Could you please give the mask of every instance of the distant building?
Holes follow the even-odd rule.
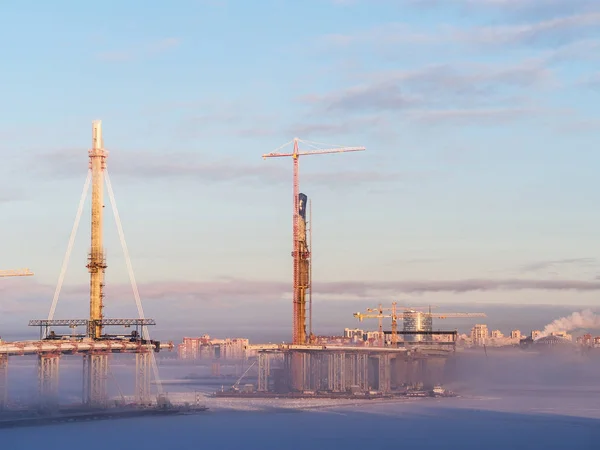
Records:
[[[541,335],[541,331],[539,330],[535,330],[531,331],[531,338],[534,340],[538,339]]]
[[[361,341],[365,339],[366,334],[364,330],[356,328],[356,329],[345,328],[344,331],[344,337],[347,338],[351,339],[354,341]]]
[[[576,339],[576,343],[582,345],[590,347],[594,345],[593,339],[591,333],[590,335],[589,333],[582,336],[577,337]]]
[[[193,359],[247,359],[250,355],[246,348],[250,340],[243,338],[233,338],[219,339],[211,338],[207,334],[200,337],[185,337],[182,343],[177,346],[179,359],[195,360]]]
[[[495,330],[491,332],[491,337],[494,339],[503,339],[504,337],[503,333],[499,330]]]
[[[521,331],[519,330],[514,330],[512,331],[511,332],[511,339],[519,341],[522,337]]]
[[[471,340],[473,346],[482,346],[486,344],[488,339],[489,334],[488,330],[487,325],[483,324],[476,324],[471,331]]]
[[[549,334],[552,336],[554,336],[561,337],[569,341],[571,341],[573,340],[573,336],[564,331],[556,331],[558,332],[553,332]]]

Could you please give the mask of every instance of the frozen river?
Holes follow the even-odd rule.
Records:
[[[321,449],[366,450],[374,446],[387,446],[391,448],[468,450],[558,449],[569,450],[600,448],[600,384],[596,381],[599,359],[572,360],[510,357],[497,355],[481,362],[464,360],[464,369],[456,376],[460,383],[449,387],[460,393],[463,397],[442,399],[415,399],[391,402],[311,400],[282,400],[207,398],[201,400],[211,409],[206,413],[194,416],[164,417],[81,423],[32,428],[0,430],[0,448],[10,450],[82,448],[89,450],[138,449],[142,450],[233,449]],[[13,398],[26,398],[34,389],[36,379],[35,364],[17,359],[11,367],[11,394]],[[80,361],[75,360],[70,371],[67,360],[61,373],[62,398],[74,400],[81,391],[79,373]],[[131,367],[114,364],[113,369],[122,391],[131,392]],[[195,400],[194,387],[169,386],[171,400],[177,402]],[[197,370],[187,367],[160,367],[165,378],[181,377]],[[215,391],[213,386],[200,391]]]
[[[364,450],[373,445],[420,449],[558,449],[597,449],[600,441],[600,409],[597,395],[548,396],[544,394],[518,395],[497,392],[492,396],[446,399],[416,399],[411,401],[378,403],[364,402],[332,405],[323,401],[282,401],[206,399],[211,409],[205,415],[132,419],[5,430],[0,431],[2,449],[27,450],[41,446],[46,450],[55,450],[86,445],[86,450],[107,449],[181,450],[206,448],[223,449],[325,449]]]

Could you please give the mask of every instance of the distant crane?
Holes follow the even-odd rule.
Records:
[[[361,322],[363,318],[378,318],[379,346],[385,346],[385,342],[383,328],[383,318],[392,317],[392,339],[393,343],[397,343],[397,325],[396,302],[392,302],[392,308],[383,308],[382,303],[376,308],[367,308],[367,314],[355,313],[355,317],[358,317],[357,314],[360,315],[359,319]],[[384,314],[384,311],[392,311],[391,315],[389,314]]]
[[[28,269],[26,268],[24,269],[0,270],[0,277],[15,277],[32,276],[35,274]]]
[[[292,255],[294,259],[293,270],[293,344],[307,344],[306,321],[306,294],[310,289],[312,282],[309,276],[311,267],[310,260],[311,254],[306,241],[306,216],[306,196],[299,192],[299,156],[362,151],[366,150],[365,147],[353,147],[319,148],[314,145],[328,146],[328,145],[294,138],[293,140],[281,146],[273,152],[263,155],[263,159],[278,157],[292,157],[293,161],[293,250]],[[299,141],[315,149],[316,150],[299,151]],[[294,150],[290,153],[283,153],[278,151],[292,143]]]
[[[367,308],[365,313],[356,312],[352,315],[360,321],[366,318],[375,318],[379,320],[379,330],[381,345],[384,345],[383,340],[382,318],[392,318],[392,342],[394,346],[398,342],[397,331],[397,320],[410,320],[418,319],[415,324],[417,329],[408,329],[407,325],[405,321],[404,331],[433,331],[425,328],[431,328],[431,320],[434,318],[440,319],[455,318],[467,318],[486,317],[486,313],[468,313],[464,312],[446,313],[432,313],[430,306],[428,312],[419,311],[415,308],[407,307],[402,307],[406,312],[397,315],[397,306],[394,301],[391,308],[383,308],[381,304],[376,308]],[[391,314],[384,314],[383,311],[391,311]],[[419,319],[428,319],[429,325],[425,325],[426,320]]]

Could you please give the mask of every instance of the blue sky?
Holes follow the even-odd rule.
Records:
[[[268,326],[271,310],[283,324],[292,319],[279,311],[291,300],[291,160],[262,160],[261,156],[296,136],[325,143],[367,146],[367,152],[302,158],[301,189],[314,201],[314,303],[346,300],[369,308],[380,302],[487,304],[596,304],[598,293],[599,156],[600,131],[600,2],[583,0],[488,0],[256,1],[180,0],[176,2],[105,1],[100,4],[58,0],[54,2],[24,1],[4,6],[0,17],[2,106],[0,113],[0,212],[2,268],[30,267],[37,275],[27,279],[4,279],[0,285],[0,327],[14,328],[27,318],[47,315],[85,177],[92,119],[102,119],[109,168],[136,275],[148,314],[160,318],[179,317],[202,328],[217,323]],[[136,314],[112,214],[106,209],[106,245],[108,260],[106,314],[113,317]],[[87,315],[85,263],[89,232],[88,205],[78,236],[56,316]],[[315,323],[331,321],[355,325],[350,317],[315,317]]]

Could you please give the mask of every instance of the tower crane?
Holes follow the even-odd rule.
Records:
[[[328,146],[325,144],[294,138],[293,140],[281,146],[271,153],[262,155],[263,159],[279,157],[291,157],[293,161],[293,249],[292,253],[293,259],[293,344],[306,344],[307,340],[306,325],[306,293],[311,291],[312,281],[309,276],[311,264],[310,262],[311,254],[306,238],[306,196],[299,191],[299,157],[303,156],[362,151],[366,150],[365,147],[352,147],[320,148],[316,146]],[[304,151],[299,149],[299,141],[315,149]],[[293,143],[293,152],[280,152],[280,150]]]
[[[379,345],[385,346],[385,342],[383,328],[383,318],[392,317],[392,340],[393,344],[397,344],[397,323],[396,302],[393,302],[391,308],[383,308],[382,303],[376,308],[367,308],[366,312],[370,314],[365,314],[355,313],[355,318],[357,314],[360,315],[359,319],[361,322],[363,318],[377,318],[379,326],[378,328],[379,334]],[[391,314],[384,314],[383,311],[391,311]]]
[[[356,312],[352,315],[362,323],[363,319],[372,318],[377,318],[379,321],[379,328],[380,338],[383,343],[382,334],[383,336],[382,321],[383,318],[392,318],[392,342],[394,345],[398,342],[397,333],[397,320],[403,320],[414,317],[414,315],[421,315],[430,319],[472,318],[481,317],[486,317],[485,313],[450,312],[448,313],[432,313],[430,306],[428,312],[419,311],[415,308],[407,307],[402,307],[406,312],[397,315],[397,305],[394,301],[391,308],[383,308],[381,304],[376,308],[367,308],[365,313]],[[384,315],[384,311],[390,311],[392,312]],[[421,331],[428,331],[426,330],[418,330]]]
[[[0,277],[15,277],[32,276],[35,274],[28,269],[26,268],[24,269],[0,270]]]

